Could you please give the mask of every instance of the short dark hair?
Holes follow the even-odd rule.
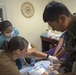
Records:
[[[59,15],[63,14],[67,16],[71,15],[70,14],[70,12],[67,7],[63,4],[62,3],[53,1],[53,2],[48,3],[45,8],[43,14],[43,18],[44,22],[52,21],[50,22],[54,21],[58,21],[59,17]]]
[[[16,36],[14,37],[8,42],[9,41],[4,41],[3,45],[5,50],[8,52],[12,53],[14,50],[20,49],[22,51],[25,47],[28,48],[28,41],[24,38],[20,36]]]
[[[12,23],[10,21],[6,20],[1,22],[0,23],[0,31],[5,31],[7,27],[8,28],[10,25],[12,28]]]

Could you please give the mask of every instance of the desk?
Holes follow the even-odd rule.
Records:
[[[41,37],[42,45],[42,52],[44,52],[50,49],[50,43],[52,46],[52,48],[56,46],[58,44],[58,40],[52,38],[41,36],[39,37]]]
[[[47,68],[50,64],[50,61],[48,60],[44,60],[36,62],[35,66],[34,67],[39,65],[42,64]],[[23,75],[27,75],[27,72],[26,71],[31,68],[33,67],[30,66],[25,66],[24,68],[20,70],[20,73]]]

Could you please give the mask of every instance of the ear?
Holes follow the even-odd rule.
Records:
[[[66,17],[66,16],[62,14],[62,15],[59,16],[59,22],[61,23],[65,23]]]
[[[16,52],[17,56],[18,55],[21,53],[20,49],[17,49]]]

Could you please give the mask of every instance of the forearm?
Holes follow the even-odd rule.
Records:
[[[55,50],[54,54],[52,55],[56,56],[59,50],[62,48],[63,42],[64,39],[62,38],[60,38],[58,45]]]
[[[61,47],[62,46],[57,46],[55,50],[53,55],[56,56]]]
[[[64,53],[65,55],[65,49],[63,47],[62,50],[56,55],[59,59]]]
[[[47,54],[44,53],[33,49],[34,50],[28,50],[25,56],[26,57],[32,57],[33,56],[37,59],[46,59],[47,58]]]
[[[31,54],[35,57],[37,58],[35,59],[46,59],[47,58],[47,54],[44,53],[39,51],[35,51]]]

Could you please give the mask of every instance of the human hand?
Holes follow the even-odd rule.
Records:
[[[48,74],[52,73],[53,69],[54,71],[53,66],[49,66],[48,68],[47,66],[45,73]]]
[[[51,73],[54,75],[58,75],[59,73],[59,72],[55,70]]]
[[[47,75],[51,74],[54,75],[58,75],[60,73],[58,71],[54,70],[53,66],[48,66],[50,67],[47,67],[45,72]]]
[[[57,63],[59,62],[58,58],[55,56],[53,56],[49,55],[48,58],[50,61],[50,62]]]

